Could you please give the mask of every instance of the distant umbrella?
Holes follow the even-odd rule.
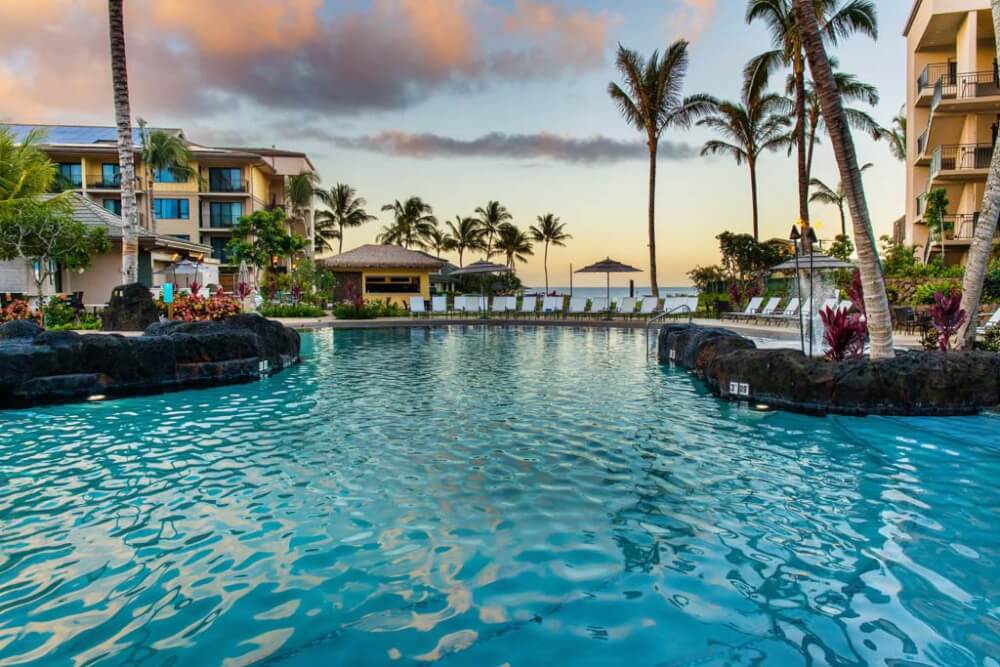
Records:
[[[607,303],[610,308],[610,273],[632,273],[641,272],[641,270],[626,264],[608,258],[578,270],[574,273],[605,273],[607,285]]]
[[[483,276],[491,274],[506,273],[511,273],[511,268],[505,265],[502,265],[484,260],[482,260],[451,272],[450,276],[478,275]],[[481,303],[485,309],[485,280],[481,279]],[[484,309],[484,316],[487,314]]]
[[[177,276],[188,276],[187,287],[191,282],[190,277],[194,277],[196,282],[202,267],[201,262],[195,262],[189,259],[182,259],[155,273],[162,274],[171,274],[173,278],[173,283],[177,286]]]

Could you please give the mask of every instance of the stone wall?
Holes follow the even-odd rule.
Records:
[[[1000,407],[1000,354],[985,352],[911,352],[898,354],[894,359],[874,362],[866,358],[836,363],[804,356],[799,350],[781,349],[758,350],[753,342],[729,330],[688,325],[670,325],[661,329],[658,341],[659,363],[671,363],[694,372],[719,396],[800,412],[817,414],[832,413],[856,415],[966,415]]]
[[[0,408],[80,400],[96,395],[112,396],[155,392],[250,381],[281,370],[299,361],[300,338],[297,332],[257,315],[240,315],[221,322],[172,322],[151,325],[141,336],[127,337],[117,335],[46,331],[27,321],[0,324]]]

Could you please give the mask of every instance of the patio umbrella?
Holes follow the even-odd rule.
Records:
[[[606,259],[578,270],[574,273],[605,273],[607,286],[607,299],[608,307],[610,307],[610,273],[630,273],[641,272],[641,270],[614,260],[609,257]]]
[[[242,283],[250,285],[250,273],[247,265],[245,260],[241,260],[238,271],[237,280],[237,284]]]
[[[165,274],[170,273],[173,277],[173,283],[177,285],[177,276],[194,276],[196,280],[201,268],[201,264],[187,259],[183,259],[170,265],[164,269],[157,272],[159,274]],[[188,283],[191,282],[189,277]]]
[[[473,263],[463,268],[452,271],[448,276],[454,276],[477,275],[483,276],[491,274],[506,273],[511,273],[510,267],[491,262],[487,260],[482,260]],[[481,280],[481,297],[485,306],[485,280]],[[487,313],[484,311],[484,318]]]

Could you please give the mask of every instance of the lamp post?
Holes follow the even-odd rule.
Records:
[[[814,255],[814,246],[817,242],[817,238],[813,228],[810,224],[806,229],[806,238],[808,242],[809,252],[809,282],[810,286],[809,295],[810,306],[809,319],[809,357],[813,356],[814,338],[814,319],[813,310],[815,306],[814,283],[814,265],[813,261]]]
[[[801,234],[797,225],[793,224],[789,237],[793,243],[795,255],[795,274],[796,292],[800,302],[798,310],[800,337],[800,351],[805,355],[804,330],[802,315],[802,309],[803,305],[801,297],[801,291],[799,261],[799,242],[801,238]]]

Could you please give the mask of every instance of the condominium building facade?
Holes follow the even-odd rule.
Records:
[[[996,58],[997,50],[989,0],[915,0],[904,31],[907,42],[907,90],[906,109],[907,125],[906,214],[902,242],[920,247],[924,257],[944,255],[947,264],[964,263],[975,232],[993,150],[1000,126],[1000,77]],[[932,230],[927,223],[927,195],[938,188],[945,191],[948,203],[941,229]]]
[[[211,258],[220,264],[219,274],[222,285],[228,286],[236,269],[226,247],[239,218],[255,211],[285,205],[289,178],[307,171],[317,171],[306,153],[270,148],[230,148],[205,146],[189,141],[181,129],[161,129],[180,138],[191,151],[193,176],[185,180],[176,178],[170,170],[148,170],[142,162],[140,130],[133,131],[136,166],[135,188],[141,228],[155,234],[202,245],[211,248]],[[41,147],[57,165],[62,186],[73,189],[116,215],[121,214],[121,197],[116,128],[54,125],[6,125],[21,139],[34,128],[44,132]],[[311,207],[303,211],[289,211],[289,230],[305,238],[310,247],[313,241],[313,212]]]

